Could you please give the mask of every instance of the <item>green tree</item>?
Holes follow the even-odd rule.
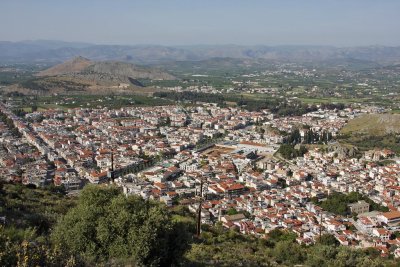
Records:
[[[178,262],[188,243],[187,231],[178,223],[172,221],[169,212],[159,203],[147,201],[135,196],[125,197],[116,187],[106,188],[87,186],[82,191],[77,206],[71,209],[57,224],[52,235],[54,243],[70,251],[74,254],[82,255],[87,262],[105,262],[117,259],[126,263],[133,263],[139,266],[167,266]]]
[[[324,234],[320,236],[322,237],[317,238],[317,243],[322,245],[331,246],[338,246],[340,244],[336,238],[331,234]]]
[[[282,241],[277,243],[273,251],[273,254],[278,263],[282,263],[292,265],[299,264],[303,262],[305,260],[306,256],[304,249],[298,244],[290,241]]]
[[[278,229],[273,229],[275,230],[271,230],[268,234],[268,239],[272,242],[276,243],[280,241],[288,241],[293,242],[295,241],[297,236],[295,233]]]
[[[227,212],[228,215],[233,215],[238,214],[237,210],[234,208],[230,208]]]
[[[316,245],[318,246],[311,247],[310,250],[307,255],[306,265],[312,267],[317,267],[328,266],[332,265],[332,261],[336,256],[339,250],[335,247],[323,245]]]
[[[16,265],[17,259],[17,250],[15,244],[7,234],[4,228],[1,224],[0,226],[0,266],[12,266]]]
[[[334,262],[334,266],[343,267],[347,267],[356,266],[359,264],[360,260],[363,256],[361,250],[357,250],[345,248],[344,247],[339,250],[339,251]]]

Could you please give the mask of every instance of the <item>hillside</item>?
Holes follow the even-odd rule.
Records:
[[[400,114],[367,114],[349,121],[349,123],[342,129],[341,133],[345,134],[349,134],[353,133],[371,135],[383,135],[393,133],[400,133]]]
[[[103,61],[95,62],[80,56],[77,57],[60,64],[54,66],[38,73],[37,76],[41,77],[46,76],[64,76],[79,77],[83,79],[87,79],[93,81],[101,80],[105,81],[108,79],[113,82],[114,81],[129,82],[128,78],[135,79],[142,79],[140,78],[159,80],[170,80],[175,79],[175,77],[167,73],[155,68],[141,67],[126,62],[110,61]]]
[[[19,92],[27,94],[42,94],[65,93],[90,93],[94,94],[99,93],[131,93],[137,88],[143,87],[143,84],[137,79],[164,80],[173,80],[175,77],[157,68],[143,67],[124,62],[110,61],[98,62],[92,61],[80,56],[49,68],[40,72],[35,75],[36,77],[5,88],[4,92]]]
[[[341,135],[338,136],[340,144],[345,144],[354,145],[362,151],[378,148],[382,149],[386,148],[391,150],[400,155],[400,114],[367,114],[352,120],[341,130]]]
[[[62,75],[66,74],[77,73],[84,70],[86,68],[93,64],[93,62],[83,57],[79,56],[71,60],[69,60],[61,64],[59,64],[43,71],[39,72],[36,76],[42,77],[43,76],[53,76]]]
[[[104,80],[117,80],[123,82],[129,82],[128,78],[135,79],[142,79],[140,78],[159,80],[170,80],[175,79],[175,77],[167,73],[157,69],[140,67],[126,62],[111,61],[95,62],[80,56],[77,57],[60,64],[54,66],[38,73],[36,76],[40,77],[49,76],[72,76],[79,77],[83,79],[88,79],[92,81]]]
[[[339,247],[336,240],[330,235],[322,235],[316,245],[306,246],[299,245],[296,241],[296,234],[288,231],[272,230],[266,239],[241,234],[233,230],[225,230],[222,226],[204,227],[200,237],[194,237],[195,222],[186,207],[181,206],[173,209],[168,209],[158,202],[148,201],[136,196],[125,196],[115,187],[86,186],[77,197],[67,197],[62,190],[51,186],[41,189],[37,189],[16,184],[3,184],[0,178],[0,217],[5,216],[5,223],[0,225],[0,266],[293,266],[297,265],[312,266],[398,266],[399,260],[379,257],[379,252],[372,249],[353,249],[343,246]]]
[[[83,76],[87,76],[92,78],[97,79],[102,75],[121,79],[128,82],[128,78],[139,79],[165,80],[171,80],[175,79],[175,77],[167,73],[157,69],[151,68],[147,68],[139,67],[130,63],[111,61],[105,62],[97,62],[93,64],[82,70],[79,74]]]

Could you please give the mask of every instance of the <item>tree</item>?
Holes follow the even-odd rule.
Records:
[[[291,242],[292,241],[282,241],[277,243],[273,251],[273,254],[278,263],[282,263],[290,265],[293,265],[301,263],[306,259],[305,251],[304,250],[299,244]]]
[[[300,143],[301,141],[301,136],[298,128],[297,127],[294,131],[293,130],[289,136],[288,140],[289,144],[295,145],[296,144]]]
[[[335,258],[339,250],[335,247],[323,245],[319,245],[312,247],[311,246],[311,251],[307,254],[307,258],[306,265],[308,266],[315,267],[328,266],[332,265],[332,259],[336,259]]]
[[[320,236],[322,237],[318,237],[317,242],[319,244],[329,246],[338,246],[340,244],[336,238],[331,234],[324,234]]]
[[[230,208],[227,212],[228,215],[233,215],[238,214],[237,210],[234,208]]]
[[[273,229],[275,230],[271,230],[268,234],[268,237],[270,241],[276,243],[280,241],[287,241],[294,242],[296,239],[296,234],[292,232],[285,231],[278,229]]]
[[[17,260],[16,253],[17,255],[17,250],[15,244],[6,233],[4,228],[1,224],[0,227],[0,266],[11,266],[16,265]]]
[[[341,266],[345,267],[357,266],[360,261],[364,255],[363,254],[361,250],[357,250],[345,248],[340,248],[335,260],[333,261],[334,266]]]
[[[52,235],[54,243],[66,249],[72,253],[80,255],[88,262],[105,262],[115,259],[136,264],[138,266],[168,266],[179,261],[188,243],[187,231],[180,224],[172,221],[169,212],[159,203],[146,201],[136,196],[125,197],[116,187],[102,188],[88,185],[84,188],[76,206],[65,215],[56,226]]]
[[[346,194],[335,192],[328,196],[327,200],[320,203],[320,205],[323,209],[336,214],[347,215],[349,214],[348,204],[356,202],[360,200],[364,200],[370,204],[370,210],[388,211],[388,208],[376,203],[368,197],[361,194],[357,192],[352,192],[346,195]]]
[[[295,149],[293,145],[287,144],[282,144],[278,150],[277,152],[281,154],[283,158],[288,159],[292,159],[296,157],[300,157],[304,155],[308,151],[306,147],[301,145],[299,149]]]

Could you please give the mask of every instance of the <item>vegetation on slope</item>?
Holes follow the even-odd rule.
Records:
[[[373,249],[357,250],[337,246],[337,242],[332,236],[323,235],[316,245],[307,247],[295,243],[296,235],[290,232],[278,230],[271,231],[266,239],[245,236],[233,230],[226,231],[219,223],[214,227],[204,226],[200,238],[193,238],[195,221],[183,206],[168,210],[158,202],[146,201],[138,197],[125,197],[116,187],[86,186],[78,198],[68,198],[53,188],[41,189],[11,184],[0,184],[0,217],[6,215],[6,224],[0,226],[0,266],[127,266],[270,266],[303,264],[309,266],[399,266],[397,261],[379,257],[379,252]],[[42,220],[37,220],[38,215]]]
[[[88,186],[84,188],[75,206],[68,210],[55,210],[59,205],[60,195],[39,189],[27,188],[20,185],[5,185],[1,192],[1,202],[7,209],[4,213],[6,217],[6,226],[0,227],[0,248],[3,248],[0,258],[0,266],[13,266],[17,265],[30,266],[40,265],[61,266],[73,262],[72,266],[79,265],[93,266],[98,263],[121,264],[132,263],[136,266],[171,266],[178,262],[188,243],[189,237],[184,225],[171,219],[171,214],[158,202],[146,201],[138,197],[126,197],[115,187],[105,188],[93,186]],[[21,215],[22,223],[14,224],[14,217]],[[22,198],[26,204],[15,203],[14,198]],[[53,214],[63,215],[56,223]],[[68,209],[68,204],[60,206]],[[60,247],[64,253],[59,254]],[[54,202],[53,206],[48,202]],[[25,260],[29,263],[24,265]]]
[[[320,206],[325,210],[333,213],[345,216],[350,214],[350,211],[348,207],[349,204],[354,203],[358,201],[363,200],[370,204],[370,210],[383,211],[385,212],[390,210],[388,208],[380,205],[376,203],[367,197],[357,192],[352,192],[346,195],[346,194],[336,192],[329,195],[326,200],[320,202],[316,199],[312,199],[314,203]]]
[[[89,83],[82,81],[78,80],[74,80],[66,77],[61,77],[57,78],[53,77],[45,77],[43,78],[34,78],[21,82],[20,86],[27,89],[35,91],[38,93],[46,93],[50,92],[50,93],[63,91],[64,92],[74,92],[85,91],[89,87]]]
[[[300,146],[299,150],[295,148],[294,145],[286,144],[282,144],[279,148],[277,152],[278,153],[284,158],[289,160],[298,157],[302,157],[306,152],[307,154],[307,148],[304,146]]]
[[[147,201],[135,196],[126,197],[116,188],[101,188],[88,185],[83,191],[76,207],[70,210],[57,224],[52,234],[53,241],[70,251],[75,255],[79,254],[88,262],[106,262],[110,260],[134,262],[137,266],[168,266],[177,263],[186,247],[188,239],[183,227],[178,223],[171,220],[171,215],[160,203]]]
[[[381,258],[378,251],[372,248],[361,250],[352,249],[342,246],[338,246],[338,243],[332,235],[325,234],[318,240],[316,245],[308,246],[299,245],[295,240],[296,235],[292,233],[280,230],[274,230],[270,232],[267,239],[262,239],[249,236],[244,236],[232,230],[226,232],[217,226],[202,233],[201,242],[197,242],[193,244],[191,249],[185,255],[187,266],[277,266],[292,266],[299,265],[320,267],[327,266],[396,266],[398,262],[391,260]]]
[[[362,116],[349,121],[349,122],[341,131],[342,134],[346,134],[359,133],[369,135],[382,136],[393,133],[400,133],[400,114],[367,114]]]
[[[389,149],[400,155],[400,114],[367,114],[349,121],[349,123],[341,130],[340,134],[337,138],[341,143],[354,145],[363,151],[369,150],[377,148],[384,149]]]

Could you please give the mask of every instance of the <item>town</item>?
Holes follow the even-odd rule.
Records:
[[[11,106],[5,101],[0,107],[2,117],[0,143],[0,176],[9,181],[42,187],[50,184],[64,189],[70,194],[76,194],[88,183],[104,186],[114,184],[121,188],[125,195],[138,195],[143,198],[162,202],[168,207],[185,206],[198,217],[202,224],[219,224],[228,229],[236,229],[242,233],[262,238],[274,229],[285,229],[296,233],[298,243],[307,245],[312,244],[323,234],[332,234],[341,245],[362,248],[372,247],[378,249],[382,256],[400,257],[400,193],[400,160],[390,149],[377,149],[356,153],[345,148],[336,139],[342,129],[350,120],[366,114],[383,113],[384,109],[366,106],[329,109],[323,108],[298,116],[279,117],[267,110],[252,112],[236,107],[220,107],[216,104],[206,103],[185,106],[179,105],[95,109],[91,108],[52,109],[32,112],[21,117],[14,114]],[[336,194],[356,194],[363,197],[347,205],[344,213],[340,214],[323,208],[323,203]],[[293,149],[302,153],[286,157],[281,151],[285,144],[295,144]],[[298,133],[294,140],[287,137],[294,133]]]

